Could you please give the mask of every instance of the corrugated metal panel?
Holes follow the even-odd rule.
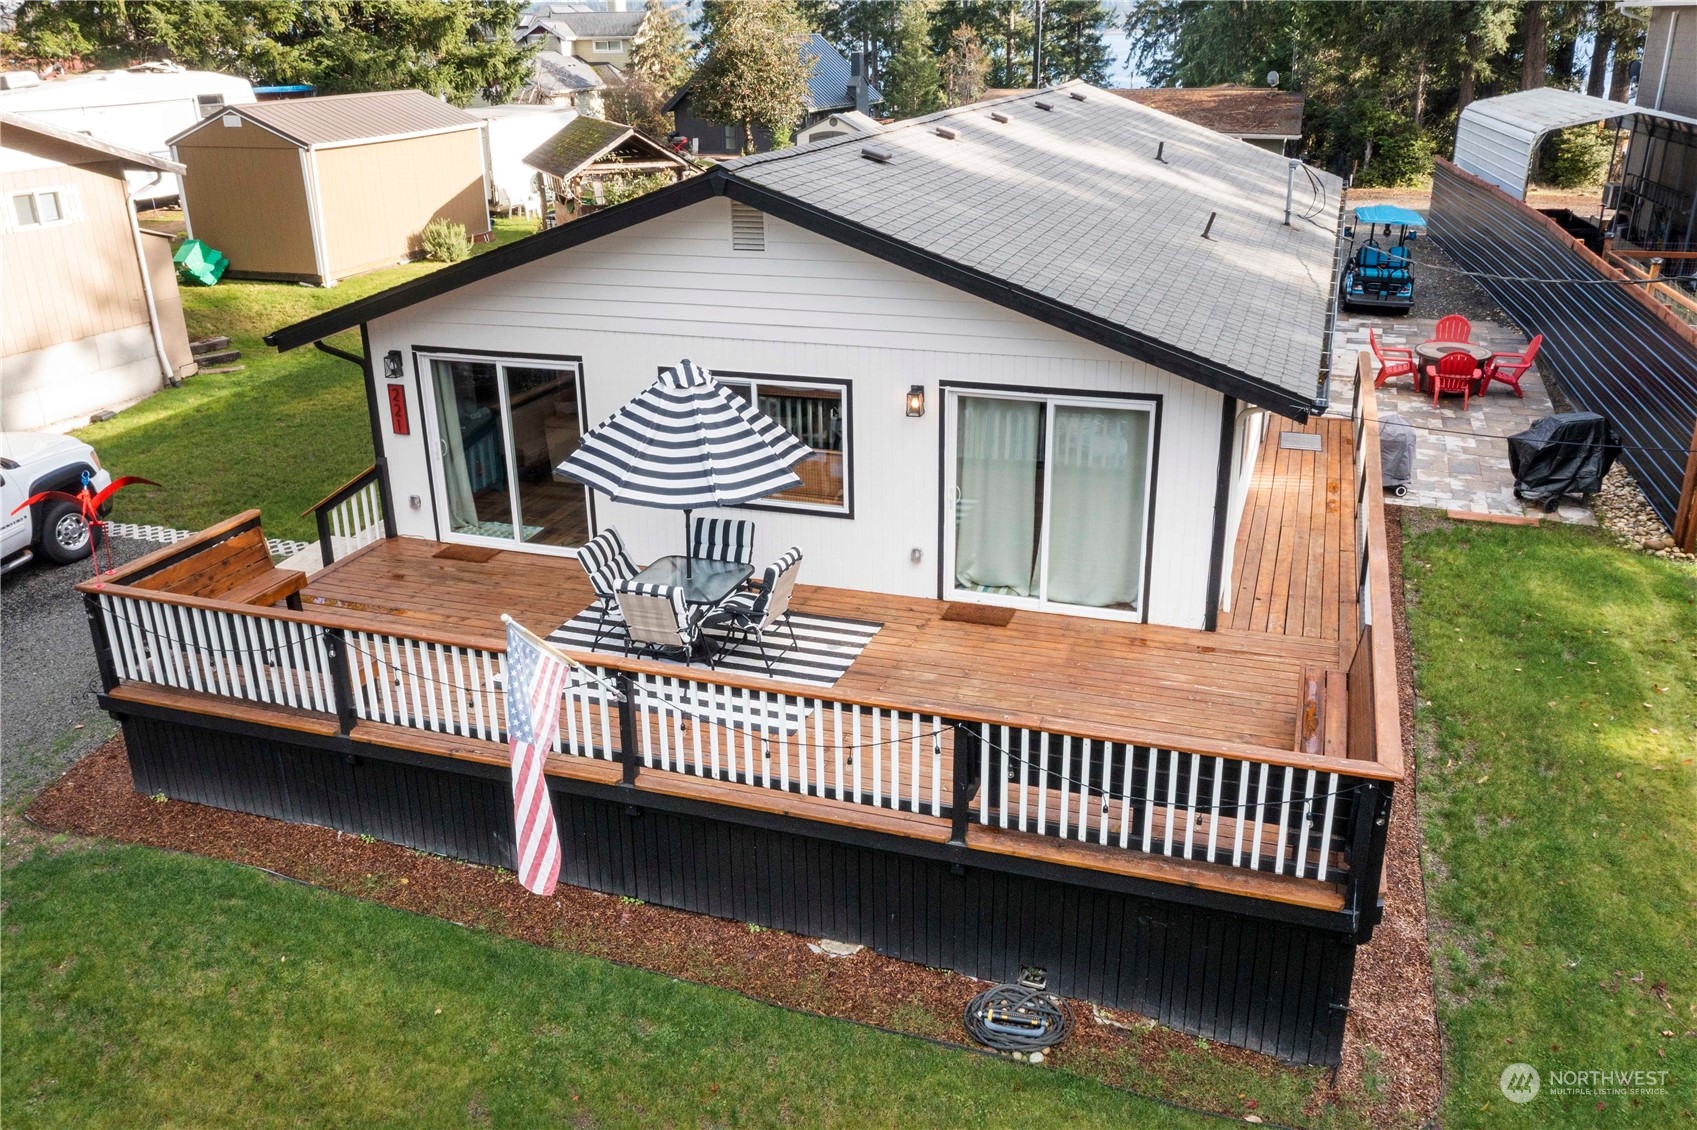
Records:
[[[1524,198],[1531,158],[1544,135],[1559,129],[1654,111],[1556,88],[1542,88],[1473,101],[1461,112],[1457,128],[1454,164],[1503,190],[1519,200]],[[1687,121],[1669,113],[1654,115]]]
[[[419,90],[402,90],[283,100],[245,105],[231,109],[303,145],[322,146],[456,128],[476,128],[478,119]]]
[[[1175,1029],[1302,1064],[1337,1064],[1356,948],[1330,930],[972,866],[958,874],[944,861],[659,809],[631,810],[629,797],[611,801],[573,791],[574,783],[554,780],[553,801],[562,843],[562,881],[578,886],[811,936],[864,944],[880,953],[985,979],[1014,982],[1028,965],[1047,969],[1054,992],[1148,1015]],[[426,755],[372,749],[369,756],[131,716],[124,723],[134,785],[140,792],[377,837],[418,850],[508,868],[513,856],[510,792],[501,771]]]
[[[1541,214],[1438,161],[1429,216],[1430,233],[1460,267],[1485,274],[1479,283],[1525,332],[1546,334],[1538,363],[1580,407],[1608,417],[1628,445],[1622,456],[1660,517],[1672,526],[1697,411],[1697,347],[1623,285],[1555,285],[1514,281],[1515,277],[1550,279],[1603,279],[1592,260],[1578,251]]]

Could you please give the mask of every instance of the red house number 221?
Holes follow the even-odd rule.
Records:
[[[398,383],[387,385],[393,435],[404,436],[410,433],[405,385]]]

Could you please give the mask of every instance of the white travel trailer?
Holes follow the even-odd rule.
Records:
[[[0,110],[38,119],[61,128],[168,160],[172,159],[167,139],[205,117],[220,112],[225,106],[251,103],[256,100],[248,80],[212,72],[152,68],[75,76],[16,89],[0,89]],[[159,203],[179,196],[181,185],[174,173],[145,170],[128,173],[131,197],[139,203]]]

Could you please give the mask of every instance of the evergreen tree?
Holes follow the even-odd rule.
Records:
[[[1052,84],[1074,79],[1081,79],[1096,85],[1106,85],[1112,58],[1102,33],[1110,21],[1110,12],[1100,0],[1052,0],[1044,7],[1043,48],[1043,83]]]
[[[895,37],[895,44],[881,89],[886,112],[898,118],[914,117],[940,110],[944,105],[940,73],[930,38],[929,15],[932,0],[903,0]]]
[[[190,67],[219,70],[262,81],[311,83],[324,93],[418,88],[463,105],[479,94],[497,102],[510,98],[529,77],[534,48],[517,44],[513,35],[521,5],[515,0],[265,0],[239,4],[202,0],[130,0],[126,3],[81,3],[64,0],[28,0],[18,7],[6,50],[42,61],[80,59],[115,68],[148,59],[169,59]]]
[[[710,120],[739,123],[743,128],[744,152],[754,151],[756,124],[772,132],[782,146],[807,108],[808,82],[818,59],[806,51],[808,30],[793,0],[735,0],[716,6],[711,32],[712,49],[696,76],[693,95],[701,115]]]
[[[975,30],[964,24],[953,29],[948,48],[943,57],[942,72],[945,99],[949,106],[959,106],[979,100],[985,93],[991,62]]]
[[[693,69],[693,55],[687,30],[677,10],[663,0],[647,0],[644,17],[633,39],[631,57],[631,74],[667,96],[679,89],[688,79]]]

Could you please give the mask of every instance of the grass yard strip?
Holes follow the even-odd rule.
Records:
[[[145,848],[105,847],[34,855],[8,870],[3,960],[6,1055],[0,1065],[10,1125],[94,1127],[148,1125],[336,1126],[559,1125],[1049,1126],[1201,1127],[1216,1124],[1064,1073],[1030,1068],[752,1002],[735,995],[596,960],[539,948],[276,879],[247,868]]]
[[[1440,1018],[1448,1036],[1446,1125],[1492,1127],[1688,1124],[1697,1105],[1697,707],[1697,571],[1619,549],[1591,530],[1566,526],[1522,528],[1408,520],[1405,564],[1418,696],[1416,728]],[[1549,1071],[1666,1071],[1665,1094],[1556,1094],[1546,1081]],[[1510,1104],[1498,1086],[1505,1068],[1520,1061],[1544,1073],[1544,1093],[1524,1104]]]
[[[226,280],[211,288],[184,286],[181,291],[190,339],[227,336],[242,353],[240,373],[194,375],[103,422],[80,429],[75,435],[94,445],[113,474],[140,474],[164,486],[133,488],[120,496],[113,516],[118,520],[199,530],[248,507],[260,507],[268,535],[306,541],[317,538],[313,519],[300,513],[373,462],[362,376],[354,365],[306,346],[281,355],[261,340],[271,331],[441,268],[439,263],[415,262],[352,278],[331,289],[276,282]],[[479,252],[517,240],[530,231],[534,221],[499,219],[495,239],[476,248]],[[356,354],[361,350],[357,331],[331,338],[331,343]]]

